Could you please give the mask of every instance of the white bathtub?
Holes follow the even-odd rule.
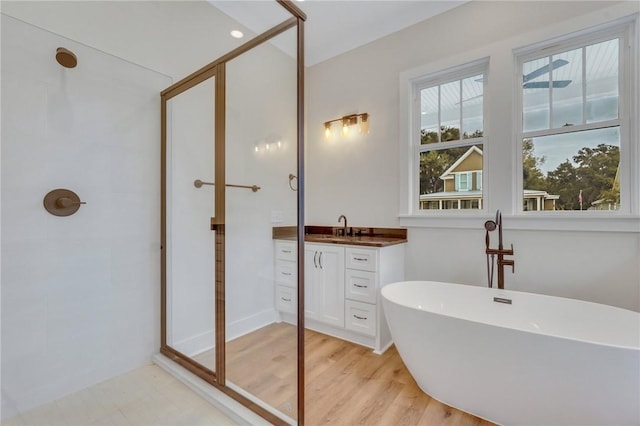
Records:
[[[640,425],[640,313],[604,305],[550,296],[448,283],[408,281],[390,284],[381,289],[384,310],[394,342],[405,364],[422,390],[439,401],[493,422],[509,425]],[[512,300],[512,304],[494,302],[494,296]]]

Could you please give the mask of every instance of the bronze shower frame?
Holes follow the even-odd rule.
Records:
[[[184,78],[161,92],[161,348],[161,353],[275,425],[287,425],[284,420],[227,386],[225,375],[225,352],[226,348],[225,333],[225,183],[225,118],[226,84],[225,77],[226,63],[246,52],[291,28],[297,27],[297,174],[298,180],[297,203],[298,288],[297,315],[297,423],[304,426],[304,24],[307,16],[289,0],[275,0],[293,16]],[[167,262],[166,250],[167,244],[167,184],[167,101],[211,77],[215,77],[215,122],[214,142],[215,164],[215,215],[211,220],[211,230],[215,232],[215,317],[216,367],[214,372],[167,344],[167,276],[166,272]]]

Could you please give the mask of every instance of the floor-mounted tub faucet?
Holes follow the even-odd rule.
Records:
[[[493,282],[494,260],[497,255],[498,279],[498,289],[504,289],[504,270],[505,266],[512,266],[512,274],[515,269],[515,262],[511,259],[504,259],[505,254],[509,256],[514,255],[513,244],[510,249],[503,249],[502,218],[500,210],[497,210],[495,221],[490,220],[485,222],[484,226],[486,231],[485,236],[485,241],[487,260],[488,286],[492,288]],[[498,236],[499,240],[497,249],[490,248],[490,238],[489,233],[498,228]]]

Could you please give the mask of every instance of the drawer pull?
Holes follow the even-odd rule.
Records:
[[[369,261],[367,260],[369,259],[365,258],[354,257],[353,259],[357,261]]]
[[[290,302],[292,301],[289,297],[289,299],[282,297],[281,296],[281,300],[285,301],[286,302]]]
[[[280,250],[284,253],[288,253],[287,254],[291,253],[291,250]]]
[[[291,276],[292,274],[287,272],[283,272],[280,274],[287,276]]]
[[[353,314],[353,317],[359,320],[367,320],[367,318],[365,317],[361,317],[355,314]]]
[[[354,283],[354,286],[360,288],[368,288],[368,286],[364,285],[360,285],[356,283]]]

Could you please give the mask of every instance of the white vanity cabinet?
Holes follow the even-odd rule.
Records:
[[[345,275],[346,279],[345,306],[346,329],[372,336],[376,336],[377,314],[377,295],[379,287],[378,282],[379,277],[377,264],[378,258],[378,249],[350,247],[346,251],[346,264]]]
[[[275,279],[275,301],[276,309],[280,312],[292,314],[296,314],[297,298],[297,245],[295,241],[275,240],[275,263],[274,267]]]
[[[404,244],[396,244],[383,247],[374,247],[343,244],[327,244],[306,242],[305,247],[305,327],[317,331],[357,343],[374,349],[375,354],[384,352],[392,343],[391,337],[382,308],[380,289],[386,285],[404,279]],[[296,293],[297,277],[295,241],[275,240],[276,254],[275,264],[276,306],[282,320],[292,323],[296,323]]]
[[[305,243],[305,319],[313,320],[339,327],[344,327],[345,312],[344,287],[345,279],[344,275],[345,247],[333,244],[329,245],[310,243]]]

